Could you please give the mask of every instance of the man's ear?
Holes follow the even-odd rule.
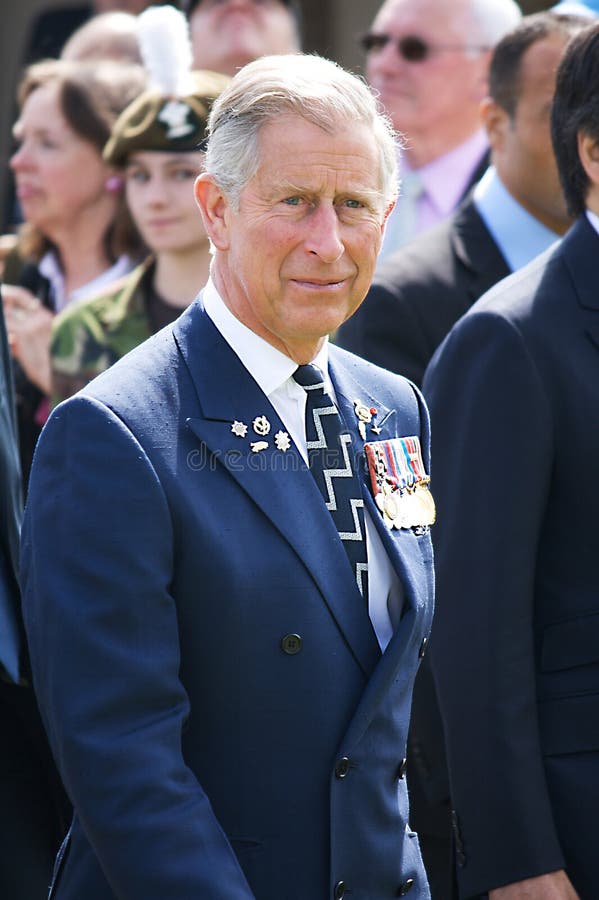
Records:
[[[202,173],[197,178],[194,185],[195,198],[201,213],[205,229],[214,247],[219,250],[227,250],[229,246],[228,224],[229,220],[228,212],[230,208],[226,197],[220,188],[209,173]]]
[[[578,152],[581,163],[593,187],[599,187],[599,144],[594,138],[589,135],[579,132],[577,138],[578,148]]]
[[[397,200],[395,200],[388,204],[385,210],[382,223],[382,230],[384,231],[388,219],[391,213],[395,207]]]
[[[480,108],[480,115],[482,124],[486,132],[492,152],[501,153],[505,145],[505,136],[512,123],[508,114],[497,102],[490,97],[486,97],[481,101]]]

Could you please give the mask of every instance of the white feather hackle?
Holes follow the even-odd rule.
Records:
[[[191,80],[192,52],[188,23],[184,14],[172,6],[165,5],[146,8],[138,17],[138,36],[140,51],[144,67],[148,73],[150,87],[168,96],[185,96],[193,92],[193,84]]]

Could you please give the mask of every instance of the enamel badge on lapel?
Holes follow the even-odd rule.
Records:
[[[372,431],[376,434],[380,433],[380,429],[376,424],[376,417],[379,411],[374,407],[369,407],[360,400],[354,400],[354,410],[358,423],[358,430],[363,441],[366,441],[366,426],[370,424]]]
[[[268,435],[271,429],[271,425],[266,416],[262,415],[255,418],[252,423],[254,431],[260,436],[264,436]]]
[[[276,446],[279,451],[286,452],[290,449],[291,443],[290,437],[287,432],[279,431],[274,436]]]
[[[252,422],[252,428],[255,434],[259,435],[262,439],[249,442],[250,451],[255,454],[261,453],[269,448],[269,443],[264,438],[270,434],[272,426],[270,422],[265,415],[259,415],[254,418]],[[291,447],[292,443],[290,436],[287,431],[279,430],[274,436],[274,443],[277,450],[282,453],[287,453]],[[234,420],[231,424],[231,433],[239,438],[246,438],[248,435],[248,426],[243,422],[239,420]]]
[[[412,528],[433,525],[436,516],[434,500],[428,486],[430,479],[424,470],[419,439],[417,436],[408,437],[365,443],[365,450],[374,498],[388,528]]]
[[[248,429],[247,425],[242,422],[235,420],[231,426],[231,430],[234,435],[244,438],[246,436]]]

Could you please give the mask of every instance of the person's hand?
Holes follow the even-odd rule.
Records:
[[[579,896],[573,887],[564,870],[557,871],[511,884],[501,888],[489,891],[489,900],[580,900]]]
[[[2,297],[9,342],[12,355],[18,361],[26,375],[43,393],[49,394],[51,386],[50,345],[53,316],[29,290],[5,283],[2,287]]]

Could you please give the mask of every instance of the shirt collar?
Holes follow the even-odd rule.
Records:
[[[593,212],[589,209],[586,209],[586,215],[588,220],[596,232],[599,233],[599,216]]]
[[[495,168],[491,166],[476,187],[473,195],[476,207],[511,270],[515,271],[525,265],[559,239],[559,235],[552,231],[533,216],[515,199],[503,184]]]
[[[209,279],[203,291],[202,298],[204,309],[218,330],[265,394],[269,396],[286,383],[298,367],[296,362],[273,346],[246,326],[229,310],[216,288],[213,281]],[[328,342],[326,340],[313,361],[325,374],[325,382],[329,385],[328,368]]]
[[[39,271],[51,284],[55,311],[59,312],[72,301],[82,299],[97,293],[104,287],[119,279],[130,272],[134,266],[132,259],[125,254],[121,255],[114,264],[89,282],[73,291],[68,297],[65,292],[65,280],[58,258],[54,251],[50,250],[45,253],[39,263],[38,267]]]

